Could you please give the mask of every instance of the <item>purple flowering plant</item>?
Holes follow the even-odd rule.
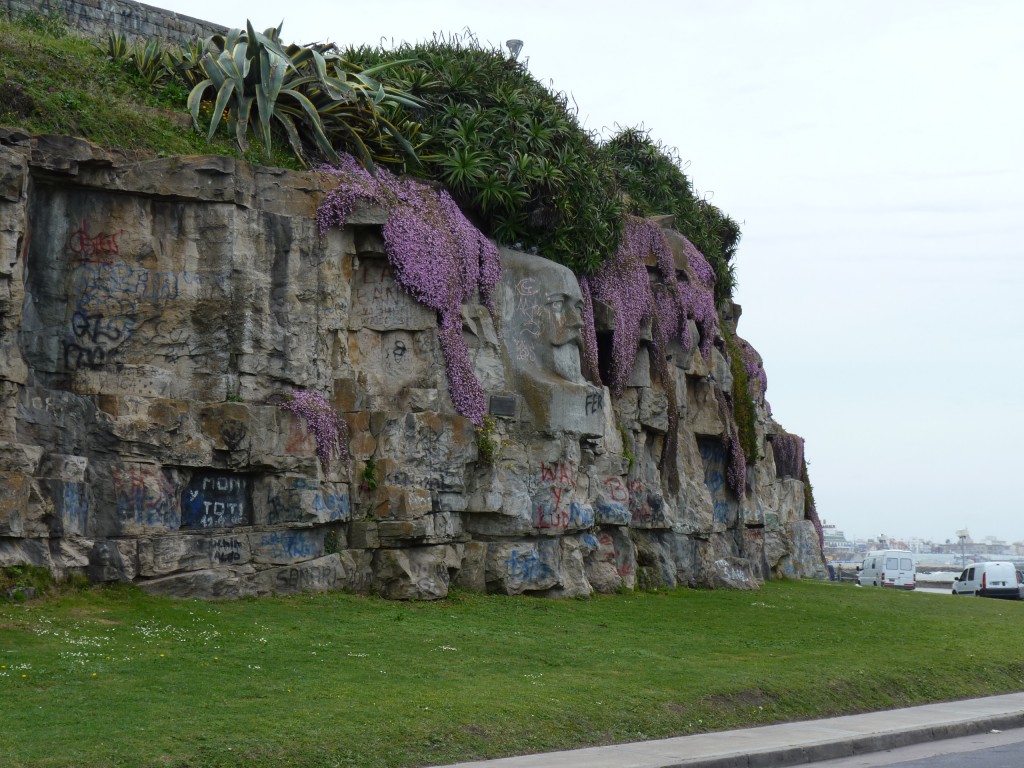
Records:
[[[675,386],[668,367],[668,344],[675,338],[687,349],[691,347],[688,319],[693,316],[701,333],[701,351],[705,358],[709,355],[717,325],[713,294],[714,274],[707,262],[687,239],[689,260],[696,282],[679,281],[673,254],[662,229],[652,221],[636,217],[628,217],[617,254],[595,274],[579,280],[584,302],[584,366],[588,373],[598,371],[592,300],[597,299],[611,306],[615,312],[616,326],[612,341],[609,387],[615,397],[621,396],[635,363],[641,327],[649,320],[652,324],[652,363],[668,397],[668,434],[659,465],[669,471],[670,484],[675,476],[676,432],[678,424],[678,405],[675,399]],[[662,281],[653,289],[647,266],[653,262]]]
[[[775,460],[776,476],[781,477],[800,478],[804,460],[804,441],[802,437],[786,432],[780,432],[771,435],[770,439]]]
[[[689,269],[696,280],[679,282],[679,289],[689,317],[695,321],[700,335],[700,351],[704,359],[708,358],[718,326],[718,319],[715,302],[715,272],[703,255],[691,242],[688,238],[683,237],[683,246]]]
[[[280,407],[303,419],[307,430],[314,435],[317,446],[317,455],[322,467],[326,473],[332,459],[339,458],[347,462],[351,459],[347,444],[349,433],[347,424],[336,410],[322,395],[315,391],[295,390],[291,394],[289,399],[281,403]]]
[[[735,340],[747,375],[748,387],[750,395],[755,401],[763,403],[767,388],[767,379],[762,357],[753,346],[743,339],[736,335]]]
[[[726,483],[738,498],[742,498],[746,489],[746,457],[743,450],[741,438],[735,419],[731,415],[732,409],[725,394],[717,388],[714,391],[718,403],[720,416],[727,426],[727,432],[723,439],[726,444],[727,454]]]
[[[707,360],[718,328],[718,319],[714,301],[715,274],[708,262],[684,236],[684,248],[693,278],[679,281],[673,256],[662,230],[652,221],[635,217],[628,217],[618,251],[596,274],[579,280],[585,304],[595,298],[613,307],[616,317],[616,326],[612,344],[611,377],[609,384],[614,395],[621,395],[635,360],[640,328],[656,313],[661,331],[654,345],[661,345],[663,354],[670,340],[677,338],[686,350],[692,346],[687,319],[693,319],[698,327],[701,353]],[[585,364],[590,367],[590,358],[596,358],[596,340],[592,330],[585,332]],[[658,291],[653,291],[646,265],[652,257],[663,282]],[[593,307],[584,317],[586,328],[593,329]]]
[[[578,280],[582,296],[583,306],[581,317],[583,327],[582,331],[583,337],[583,348],[582,363],[584,375],[591,381],[597,384],[601,384],[598,359],[595,321],[592,295],[588,278],[581,276]]]
[[[648,226],[654,224],[631,216],[627,221],[618,251],[599,271],[587,279],[590,296],[612,307],[616,318],[616,326],[612,341],[611,380],[609,384],[613,395],[617,397],[621,395],[632,371],[639,342],[640,328],[649,320],[654,309],[654,300],[645,261],[652,244]]]
[[[333,226],[343,227],[357,202],[361,200],[384,207],[389,215],[382,230],[387,256],[397,283],[417,301],[437,312],[439,340],[445,360],[450,392],[455,409],[478,426],[482,425],[486,409],[485,394],[472,369],[467,345],[462,333],[461,305],[479,291],[480,299],[494,315],[493,291],[501,276],[500,257],[496,246],[468,221],[449,194],[405,177],[399,177],[382,168],[373,176],[351,156],[345,154],[337,166],[323,166],[320,170],[338,178],[338,186],[325,197],[316,214],[321,234]]]

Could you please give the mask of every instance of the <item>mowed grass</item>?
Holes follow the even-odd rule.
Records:
[[[0,717],[4,766],[414,766],[652,738],[1023,690],[1024,686],[1024,604],[919,593],[888,592],[826,582],[770,582],[757,592],[678,590],[563,601],[457,593],[442,603],[398,603],[340,593],[211,603],[156,598],[129,588],[86,589],[39,601],[0,604]]]

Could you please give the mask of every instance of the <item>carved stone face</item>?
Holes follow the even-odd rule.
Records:
[[[584,382],[580,370],[580,356],[582,352],[582,297],[576,278],[569,269],[545,259],[516,252],[503,251],[504,278],[503,329],[513,367],[527,376],[545,378],[554,377],[576,383]]]
[[[524,411],[537,427],[553,432],[561,431],[601,436],[605,426],[605,409],[602,389],[587,382],[581,372],[581,358],[583,351],[583,300],[576,276],[566,267],[541,257],[507,249],[501,249],[503,274],[500,294],[501,329],[508,386],[522,399]]]
[[[572,343],[582,350],[582,334],[583,322],[582,318],[583,300],[577,285],[575,292],[565,292],[560,290],[549,292],[546,297],[545,307],[547,314],[542,326],[546,332],[546,342],[556,347]]]

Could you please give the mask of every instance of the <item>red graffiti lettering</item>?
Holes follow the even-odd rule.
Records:
[[[620,478],[616,477],[605,479],[604,483],[610,499],[615,502],[626,504],[629,500],[629,496],[628,491],[622,482]]]
[[[551,464],[542,461],[539,466],[540,474],[540,480],[543,482],[552,483],[556,482],[564,486],[575,486],[575,466],[564,462],[558,462]]]
[[[118,238],[126,231],[122,229],[112,233],[102,232],[92,235],[89,232],[87,219],[83,219],[80,228],[72,233],[67,245],[69,250],[84,261],[97,261],[96,257],[115,255],[119,254],[119,247]],[[110,264],[110,260],[98,262]]]

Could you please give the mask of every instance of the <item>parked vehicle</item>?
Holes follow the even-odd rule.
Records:
[[[971,595],[1009,599],[1021,599],[1021,573],[1017,571],[1013,563],[1006,561],[993,561],[973,564],[965,569],[952,583],[952,595]]]
[[[903,550],[879,550],[868,552],[862,564],[858,578],[858,583],[862,586],[879,586],[900,589],[912,590],[916,588],[916,560],[912,552]]]

